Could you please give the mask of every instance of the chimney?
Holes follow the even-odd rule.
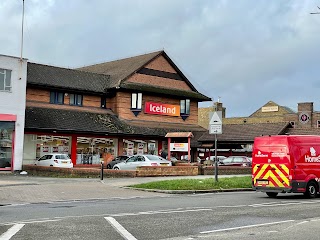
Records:
[[[222,113],[222,118],[225,118],[226,109],[227,108],[223,107],[223,103],[222,103],[218,101],[219,102],[215,102],[214,105],[215,111],[221,111]]]
[[[299,126],[303,128],[311,128],[312,126],[313,105],[313,102],[305,102],[301,103],[298,103],[298,112],[299,122]]]

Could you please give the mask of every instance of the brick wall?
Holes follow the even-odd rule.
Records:
[[[145,66],[147,68],[163,71],[173,73],[177,73],[174,69],[163,56],[160,56]]]
[[[117,106],[114,110],[118,115],[121,119],[132,120],[138,120],[153,121],[164,122],[177,123],[197,125],[198,123],[198,102],[191,102],[190,107],[190,115],[185,121],[179,116],[177,117],[161,115],[145,114],[143,110],[145,102],[155,102],[176,105],[180,105],[180,99],[170,99],[165,97],[161,97],[151,96],[143,94],[142,99],[143,99],[142,106],[142,110],[137,117],[134,115],[130,109],[131,105],[131,93],[118,92],[116,98]]]
[[[132,170],[131,171],[119,170],[114,170],[104,169],[103,174],[105,178],[137,177],[160,176],[191,176],[198,175],[198,166],[187,166],[165,167],[144,167],[139,167],[136,171]],[[100,178],[101,172],[101,168],[69,168],[71,169],[64,168],[48,167],[29,165],[23,165],[23,170],[28,172],[30,176],[31,175],[44,176],[52,176],[75,177],[86,177]]]
[[[31,88],[27,88],[26,93],[26,100],[29,101],[36,101],[49,103],[50,101],[50,91],[46,90]]]

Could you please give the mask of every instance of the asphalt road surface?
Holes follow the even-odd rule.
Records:
[[[250,192],[235,192],[233,193],[220,193],[173,195],[119,198],[100,200],[8,205],[0,207],[0,240],[15,239],[49,240],[64,239],[108,239],[112,240],[123,239],[133,240],[138,239],[170,239],[174,240],[209,239],[299,239],[319,239],[320,233],[320,199],[306,199],[301,195],[288,194],[279,195],[277,199],[268,198],[264,193]]]

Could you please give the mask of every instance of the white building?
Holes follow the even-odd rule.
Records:
[[[28,60],[10,56],[0,55],[0,170],[9,170],[14,171],[22,169],[23,150],[24,142],[25,105],[26,99],[26,87],[27,65],[27,61]]]

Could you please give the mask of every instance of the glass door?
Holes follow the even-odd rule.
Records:
[[[12,146],[13,144],[12,139],[15,123],[15,122],[0,121],[0,169],[3,170],[10,170],[12,166]]]

